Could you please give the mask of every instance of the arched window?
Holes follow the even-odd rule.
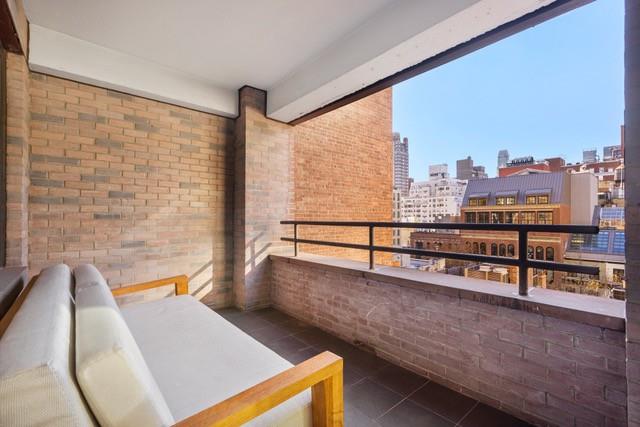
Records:
[[[516,256],[515,255],[515,249],[513,244],[509,244],[507,247],[507,256],[512,257]]]
[[[527,249],[527,256],[529,259],[533,259],[534,257],[534,250],[533,246],[528,246]]]
[[[498,247],[496,243],[492,243],[491,246],[491,255],[493,256],[497,256],[498,248]]]
[[[473,252],[474,254],[478,254],[479,252],[479,246],[478,242],[473,242]]]
[[[554,251],[553,247],[547,247],[546,250],[546,260],[549,261],[554,261]]]
[[[538,260],[544,260],[544,251],[543,247],[539,246],[537,246],[535,250],[535,258]]]
[[[471,248],[471,244],[468,240],[466,243],[465,241],[465,250],[467,253],[471,253],[472,252]]]
[[[503,256],[502,257],[506,256],[506,245],[504,244],[500,244],[499,247],[499,256]]]
[[[483,242],[479,244],[480,254],[486,255],[486,243]]]

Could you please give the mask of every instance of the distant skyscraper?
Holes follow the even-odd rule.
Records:
[[[502,168],[506,167],[506,166],[509,161],[509,154],[508,150],[504,149],[505,150],[500,150],[498,153],[497,161],[498,175],[499,173],[499,169]]]
[[[593,163],[598,161],[597,149],[592,149],[588,150],[583,150],[583,163]]]
[[[401,195],[405,195],[408,194],[409,188],[408,165],[408,138],[401,139],[400,134],[394,131],[393,136],[393,169],[394,189],[399,190]]]
[[[456,178],[459,179],[469,180],[478,179],[483,179],[488,177],[484,166],[473,166],[473,159],[469,156],[465,159],[457,160],[456,165]]]

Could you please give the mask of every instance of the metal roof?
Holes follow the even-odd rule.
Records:
[[[553,173],[539,174],[516,175],[485,179],[469,180],[464,197],[462,206],[468,206],[469,197],[476,194],[488,193],[488,205],[496,205],[495,196],[507,193],[513,193],[517,192],[517,204],[525,204],[525,194],[533,194],[530,192],[539,192],[548,189],[550,192],[550,203],[554,204],[563,202],[563,189],[565,186],[565,180],[569,180],[570,176],[564,172],[557,172]]]

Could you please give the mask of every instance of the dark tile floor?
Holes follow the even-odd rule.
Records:
[[[323,331],[273,309],[266,309],[250,312],[242,312],[235,309],[223,309],[216,312],[294,364],[298,363],[327,349],[344,358],[345,367],[344,372],[345,427],[371,426],[376,427],[401,427],[426,426],[441,427],[462,426],[466,427],[477,426],[499,427],[504,426],[527,426],[527,423],[392,364]]]

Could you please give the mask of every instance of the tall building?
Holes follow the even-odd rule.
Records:
[[[456,165],[456,178],[464,180],[483,179],[488,177],[484,166],[475,166],[472,158],[469,156],[465,159],[457,160]]]
[[[408,138],[401,138],[400,134],[394,131],[393,136],[393,176],[394,188],[400,191],[402,195],[408,194],[409,188],[408,165]]]
[[[509,161],[509,154],[508,150],[504,149],[498,152],[497,162],[498,174],[501,167],[502,168],[506,167],[506,166]]]
[[[448,171],[446,165],[436,165],[434,169],[429,168],[431,173],[432,169],[435,177],[426,181],[414,183],[411,187],[408,196],[402,198],[402,220],[412,222],[437,222],[455,216],[459,215],[461,205],[466,186],[466,181],[449,177]]]
[[[599,161],[597,151],[597,149],[593,148],[595,149],[583,150],[583,163],[593,163]]]

